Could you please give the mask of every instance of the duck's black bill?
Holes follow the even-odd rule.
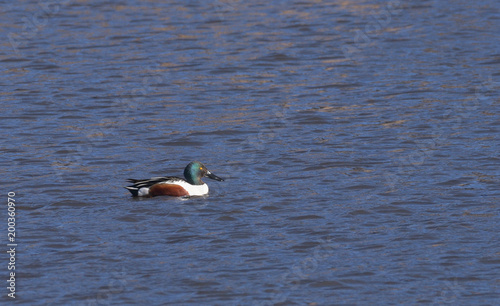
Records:
[[[213,174],[209,171],[207,173],[207,177],[214,180],[220,181],[224,181],[225,180]]]

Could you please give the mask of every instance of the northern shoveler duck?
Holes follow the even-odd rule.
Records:
[[[128,179],[128,181],[134,184],[125,188],[131,192],[133,196],[146,197],[160,196],[164,195],[180,197],[183,196],[200,196],[208,194],[209,189],[207,184],[202,181],[201,178],[206,176],[209,178],[219,181],[223,181],[223,179],[213,174],[201,163],[196,161],[188,164],[184,171],[184,179],[177,177],[156,177],[149,179],[140,180],[132,179]]]

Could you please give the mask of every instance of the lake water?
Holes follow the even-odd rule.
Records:
[[[0,102],[2,203],[3,241],[7,245],[7,193],[15,192],[16,216],[16,302],[28,305],[384,305],[408,304],[491,305],[500,304],[499,175],[500,1],[312,1],[133,1],[94,2],[70,1],[26,1],[2,4],[0,62],[2,70]],[[226,181],[205,180],[211,189],[208,197],[185,199],[165,197],[135,199],[124,188],[127,179],[181,174],[185,166],[195,159]],[[0,270],[4,286],[9,277],[9,255],[4,253]],[[4,287],[1,301],[13,302]]]

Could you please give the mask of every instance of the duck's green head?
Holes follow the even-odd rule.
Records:
[[[193,161],[187,165],[184,171],[184,175],[186,179],[190,184],[195,185],[200,185],[204,184],[201,179],[201,178],[206,176],[209,178],[219,181],[223,181],[223,179],[211,173],[201,162]]]

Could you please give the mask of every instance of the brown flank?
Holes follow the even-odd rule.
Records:
[[[159,184],[156,184],[149,188],[149,195],[152,196],[159,196],[164,195],[180,197],[181,196],[189,196],[189,193],[181,186],[173,184],[167,184],[163,183]]]

